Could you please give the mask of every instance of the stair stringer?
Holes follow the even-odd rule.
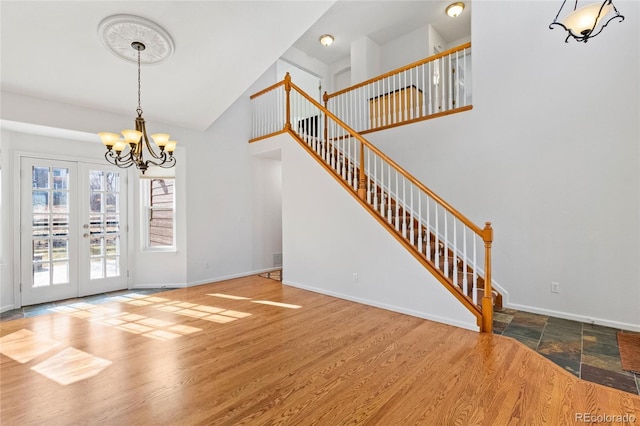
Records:
[[[479,330],[476,317],[448,290],[404,247],[350,194],[341,188],[337,180],[320,166],[291,135],[279,135],[274,138],[280,139],[282,164],[283,258],[284,284],[298,287],[472,330]],[[354,281],[353,273],[358,274],[358,282]]]

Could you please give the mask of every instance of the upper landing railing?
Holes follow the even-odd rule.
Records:
[[[331,94],[325,93],[324,98],[325,107],[339,117],[350,127],[360,133],[383,129],[471,109],[471,44],[467,43],[408,65]]]
[[[492,329],[491,246],[494,232],[488,222],[483,229],[473,223],[337,117],[296,86],[287,74],[285,79],[251,96],[253,111],[252,142],[283,133],[289,133],[306,150],[348,191],[424,266],[476,317],[481,330],[489,333]]]

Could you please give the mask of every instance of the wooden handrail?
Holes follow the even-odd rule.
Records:
[[[369,84],[383,79],[426,63],[431,62],[448,55],[471,47],[471,43],[469,42],[462,45],[452,48],[440,53],[393,70],[386,73],[354,85],[331,94],[325,93],[323,98],[326,103],[331,98],[332,98],[367,85]]]
[[[382,152],[336,116],[308,95],[292,82],[290,86],[311,103],[322,110],[328,116],[335,121],[342,127],[349,132],[351,136],[355,138],[388,163],[407,179],[437,202],[484,240],[485,236],[484,230],[475,224],[419,181],[412,175]]]
[[[281,81],[276,83],[250,96],[251,101],[252,100],[279,87],[280,86],[285,85],[285,79]]]

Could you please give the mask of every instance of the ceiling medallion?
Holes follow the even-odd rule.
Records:
[[[142,42],[146,47],[140,58],[141,64],[156,64],[165,60],[173,55],[175,48],[173,40],[167,31],[157,24],[147,19],[133,15],[120,14],[110,16],[101,21],[98,27],[98,35],[107,49],[120,58],[133,63],[138,63],[138,52],[131,48],[133,42]]]

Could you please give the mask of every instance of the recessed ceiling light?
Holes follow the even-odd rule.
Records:
[[[335,38],[331,35],[329,34],[325,34],[321,36],[320,36],[319,40],[322,45],[325,46],[329,46],[333,43],[334,39]]]
[[[451,17],[454,18],[460,15],[463,11],[465,6],[464,3],[460,2],[456,2],[451,4],[446,8],[446,14]]]

